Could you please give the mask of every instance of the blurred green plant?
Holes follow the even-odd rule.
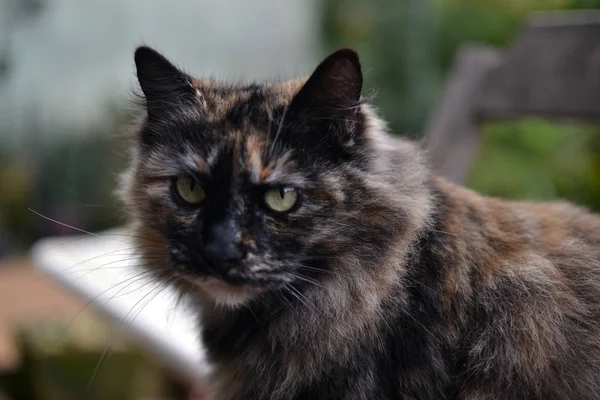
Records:
[[[103,346],[98,347],[82,346],[68,338],[64,338],[64,326],[39,326],[20,329],[18,333],[18,341],[20,360],[18,368],[0,373],[0,390],[13,399],[42,400],[132,400],[144,398],[156,398],[171,399],[178,398],[184,390],[183,386],[169,373],[131,346],[121,345],[109,351],[102,350]],[[57,331],[61,333],[61,341],[56,340]],[[111,338],[118,333],[112,330]],[[101,335],[107,340],[107,335]]]
[[[600,129],[594,127],[568,124],[560,125],[537,119],[529,119],[519,122],[488,125],[484,131],[482,147],[474,166],[468,184],[476,190],[498,197],[535,200],[568,199],[600,212]]]
[[[113,195],[118,174],[124,166],[126,148],[123,137],[119,133],[128,117],[115,113],[112,118],[108,118],[102,126],[83,128],[75,132],[53,131],[49,128],[39,127],[33,132],[26,132],[20,144],[0,148],[0,228],[10,233],[9,242],[11,252],[15,253],[26,250],[36,239],[48,235],[74,234],[78,232],[65,226],[72,225],[80,229],[93,231],[109,228],[123,221],[118,202]],[[39,216],[37,212],[66,225],[62,225]]]
[[[436,34],[439,22],[435,4],[425,0],[402,0],[398,1],[384,0],[326,0],[323,5],[322,24],[325,53],[340,47],[352,47],[359,51],[365,70],[365,87],[374,89],[377,96],[376,104],[390,123],[394,131],[416,136],[442,83],[441,71],[437,61]]]

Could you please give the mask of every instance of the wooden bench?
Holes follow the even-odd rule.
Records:
[[[573,11],[534,14],[508,50],[502,51],[486,47],[468,46],[460,50],[448,79],[444,93],[425,130],[425,139],[431,154],[434,169],[441,175],[457,183],[463,183],[468,176],[481,140],[481,124],[490,121],[504,121],[527,117],[540,117],[558,121],[571,120],[590,123],[600,123],[600,11]]]

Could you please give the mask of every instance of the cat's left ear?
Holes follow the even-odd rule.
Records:
[[[360,99],[363,83],[363,76],[358,54],[352,49],[342,49],[335,52],[322,61],[292,101],[289,108],[291,112],[301,115],[309,119],[327,121],[352,121],[357,119],[359,111]]]
[[[147,111],[150,118],[158,118],[167,116],[183,108],[195,108],[199,107],[199,91],[191,84],[192,80],[188,75],[181,71],[158,52],[146,46],[143,46],[136,49],[134,57],[138,80],[145,97]]]

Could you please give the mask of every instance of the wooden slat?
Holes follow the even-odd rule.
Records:
[[[600,122],[600,12],[587,12],[574,12],[548,13],[535,15],[525,29],[506,53],[503,62],[488,73],[482,83],[476,99],[477,105],[476,116],[478,120],[503,119],[513,119],[526,116],[534,116],[555,119],[565,118],[591,122]]]
[[[426,128],[425,137],[435,171],[450,180],[461,183],[466,179],[477,152],[480,138],[478,125],[491,120],[511,120],[529,116],[558,120],[571,120],[594,123],[600,123],[600,11],[565,11],[534,14],[523,31],[516,39],[513,45],[503,54],[488,48],[472,47],[463,48],[459,53],[440,102]]]
[[[501,56],[499,52],[483,47],[465,47],[460,50],[456,58],[455,64],[449,76],[444,93],[425,131],[425,139],[430,155],[432,166],[437,173],[446,178],[456,182],[463,182],[466,178],[479,146],[479,132],[474,118],[475,100],[475,95],[485,74],[501,62]]]

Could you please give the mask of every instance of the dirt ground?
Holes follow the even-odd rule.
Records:
[[[77,327],[78,322],[93,320],[102,325],[101,319],[90,309],[86,307],[83,312],[79,313],[85,306],[84,302],[67,291],[48,276],[35,269],[30,260],[26,259],[16,260],[0,261],[0,369],[9,369],[15,366],[19,361],[15,343],[15,330],[19,328],[48,323],[70,323],[70,327]]]

